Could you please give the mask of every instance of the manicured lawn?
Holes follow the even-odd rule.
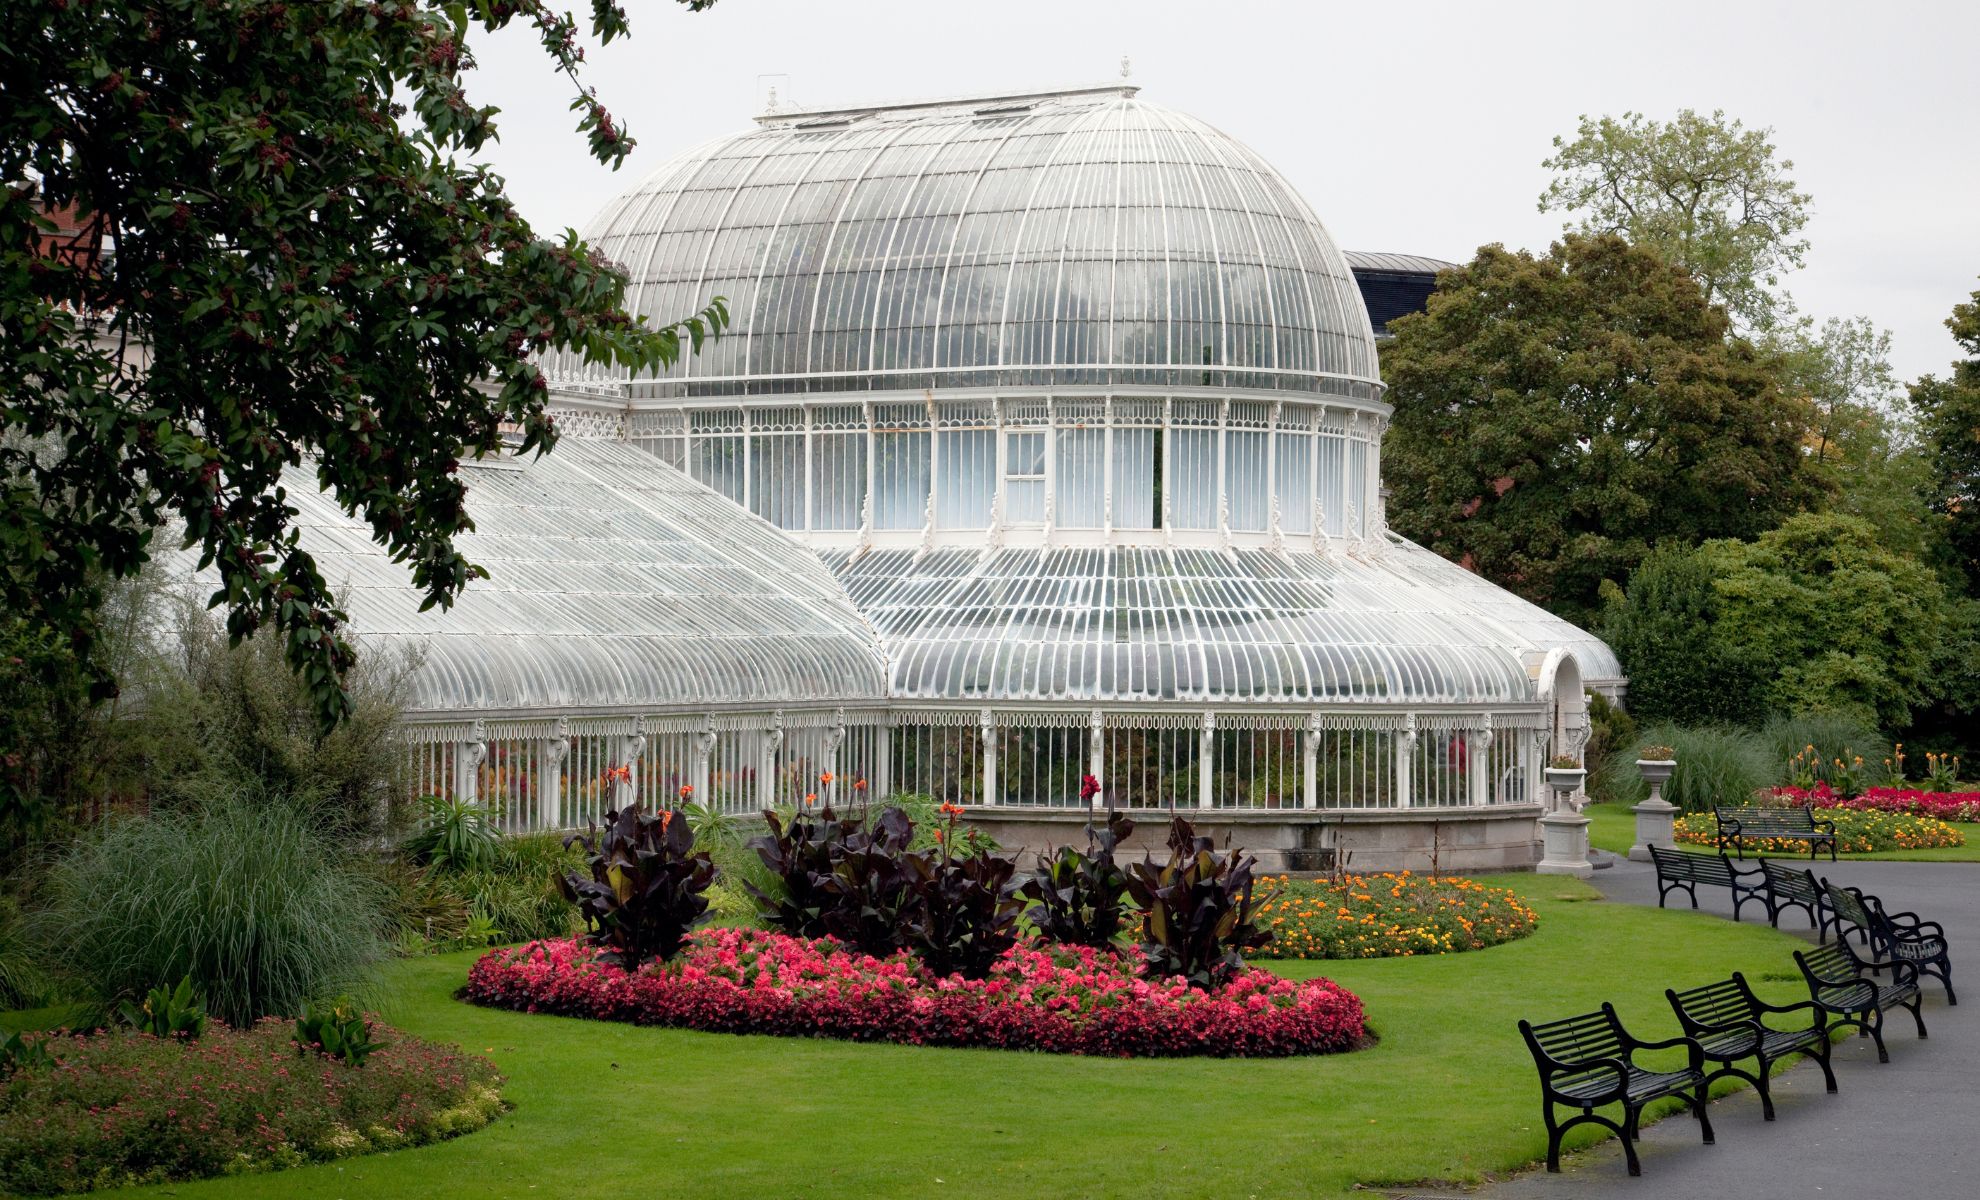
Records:
[[[1592,821],[1589,829],[1591,845],[1624,856],[1635,842],[1635,817],[1627,805],[1600,803],[1589,805],[1583,812]],[[1965,844],[1960,846],[1841,855],[1845,860],[1980,862],[1980,823],[1949,822],[1965,835]],[[1678,848],[1701,853],[1715,853],[1711,847],[1680,843]],[[1826,852],[1820,861],[1828,862]]]
[[[690,1033],[476,1009],[453,1001],[471,955],[408,961],[397,968],[398,1001],[385,1015],[404,1029],[488,1054],[507,1076],[512,1112],[484,1131],[445,1144],[264,1176],[221,1179],[120,1194],[191,1197],[460,1197],[466,1200],[594,1196],[634,1189],[702,1198],[773,1196],[1270,1196],[1343,1194],[1355,1184],[1474,1178],[1531,1164],[1544,1152],[1534,1073],[1515,1020],[1570,1015],[1610,999],[1649,1038],[1677,1033],[1662,990],[1744,970],[1781,999],[1793,998],[1788,935],[1692,913],[1606,904],[1582,883],[1524,875],[1495,880],[1519,889],[1541,914],[1537,935],[1502,947],[1446,957],[1271,965],[1296,977],[1326,972],[1363,996],[1381,1044],[1353,1054],[1290,1060],[1109,1060]]]

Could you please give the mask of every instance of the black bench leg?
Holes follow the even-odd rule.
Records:
[[[1763,1107],[1763,1119],[1770,1122],[1776,1119],[1774,1104],[1771,1098],[1769,1060],[1764,1057],[1757,1057],[1758,1068],[1753,1079]]]
[[[1628,1174],[1634,1178],[1642,1175],[1641,1165],[1635,1146],[1637,1129],[1640,1116],[1640,1108],[1625,1107],[1625,1118],[1621,1139],[1626,1159]]]
[[[1552,1101],[1544,1101],[1544,1121],[1548,1134],[1548,1142],[1546,1168],[1550,1173],[1558,1173],[1560,1169],[1560,1147],[1563,1130],[1555,1121]]]
[[[1832,1047],[1825,1033],[1815,1054],[1816,1059],[1824,1075],[1827,1092],[1834,1095],[1837,1091],[1837,1083],[1831,1060]]]
[[[1715,1134],[1708,1115],[1707,1106],[1708,1088],[1702,1083],[1697,1089],[1695,1095],[1688,1093],[1681,1093],[1692,1109],[1700,1125],[1703,1144],[1710,1145],[1715,1144]]]
[[[1875,1021],[1866,1021],[1861,1027],[1873,1039],[1877,1049],[1879,1062],[1887,1065],[1890,1061],[1888,1051],[1882,1035],[1883,1015],[1882,1010],[1875,1010]]]
[[[1948,1006],[1956,1006],[1958,1002],[1953,986],[1950,980],[1950,964],[1946,962],[1939,965],[1939,969],[1937,973],[1946,992]]]
[[[1925,1024],[1922,1018],[1922,992],[1920,996],[1911,1001],[1908,1007],[1913,1016],[1917,1029],[1918,1037],[1922,1040],[1926,1039],[1928,1035]]]

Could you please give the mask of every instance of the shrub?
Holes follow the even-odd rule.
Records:
[[[204,595],[176,597],[174,611],[147,619],[176,633],[164,649],[135,664],[125,679],[128,703],[121,702],[113,735],[143,748],[143,770],[136,787],[164,804],[200,806],[244,794],[282,796],[333,824],[340,833],[385,836],[398,820],[393,801],[408,794],[404,747],[395,740],[410,682],[419,665],[417,657],[368,648],[358,641],[358,665],[344,680],[352,702],[351,716],[326,735],[318,725],[308,683],[289,669],[282,638],[265,632],[233,644],[204,608]]]
[[[1257,860],[1241,851],[1217,854],[1210,838],[1197,836],[1189,822],[1178,816],[1171,820],[1168,861],[1158,866],[1151,858],[1129,867],[1127,890],[1143,911],[1141,951],[1147,973],[1156,978],[1176,977],[1201,990],[1216,990],[1243,970],[1242,952],[1264,946],[1273,936],[1253,923],[1253,873]]]
[[[1612,760],[1637,741],[1637,723],[1634,717],[1599,692],[1592,692],[1588,699],[1589,738],[1583,749],[1583,759],[1589,771],[1585,784],[1587,795],[1596,796],[1605,794],[1609,787],[1608,775]]]
[[[1139,977],[1131,956],[1093,947],[1013,947],[1000,957],[986,979],[938,978],[904,953],[877,960],[830,940],[811,941],[771,931],[702,930],[679,960],[630,973],[597,961],[591,948],[571,939],[493,950],[471,967],[464,996],[474,1003],[517,1010],[721,1032],[821,1037],[918,1045],[970,1046],[1112,1056],[1277,1056],[1350,1050],[1366,1035],[1362,1007],[1355,995],[1322,978],[1294,981],[1257,968],[1242,968],[1221,989],[1202,991],[1179,979],[1152,982]]]
[[[488,865],[478,870],[441,872],[441,884],[462,899],[471,917],[478,913],[512,942],[570,935],[579,926],[578,912],[564,895],[558,880],[584,865],[584,854],[554,833],[499,837]]]
[[[672,959],[693,927],[708,920],[706,891],[715,879],[715,867],[706,852],[695,853],[690,825],[671,809],[647,814],[636,803],[606,814],[606,823],[599,839],[577,834],[569,840],[586,848],[589,879],[575,871],[563,877],[564,894],[577,906],[587,925],[589,940],[601,949],[600,959],[633,970],[651,958]]]
[[[372,1040],[373,1025],[358,1006],[346,999],[341,999],[320,1010],[308,1005],[297,1019],[292,1037],[300,1053],[313,1052],[361,1068],[374,1052],[383,1048],[386,1043]]]
[[[1663,799],[1687,811],[1708,811],[1715,804],[1745,803],[1758,790],[1773,785],[1778,765],[1770,757],[1764,743],[1755,734],[1728,728],[1686,728],[1660,724],[1643,730],[1644,740],[1672,748],[1677,765],[1670,780],[1662,786]],[[1634,805],[1647,797],[1648,789],[1636,767],[1636,746],[1622,746],[1609,758],[1605,772],[1608,787],[1603,799]]]
[[[126,1024],[139,1031],[157,1037],[173,1037],[189,1040],[197,1039],[206,1030],[207,1016],[194,993],[190,977],[186,977],[174,988],[159,987],[151,989],[141,1004],[128,1001],[123,1003],[120,1012]]]
[[[484,870],[493,865],[499,839],[488,820],[486,811],[476,800],[429,795],[421,798],[421,823],[404,844],[404,852],[415,863],[434,867],[442,871],[461,872]]]
[[[1837,807],[1816,808],[1815,818],[1834,822],[1838,852],[1846,854],[1961,846],[1965,841],[1962,831],[1938,819],[1898,813]],[[1716,844],[1716,822],[1710,814],[1679,817],[1673,834],[1677,842],[1710,846]],[[1806,855],[1806,843],[1782,839],[1742,838],[1739,845],[1746,853],[1794,855]]]
[[[1041,937],[1052,942],[1100,947],[1112,945],[1126,924],[1127,875],[1114,859],[1117,848],[1132,832],[1135,823],[1123,814],[1109,811],[1105,826],[1086,825],[1087,849],[1083,852],[1072,846],[1061,847],[1052,858],[1039,853],[1037,868],[1022,882],[1019,893],[1035,902],[1025,915]]]
[[[28,1040],[19,1032],[13,1032],[0,1042],[0,1082],[18,1071],[34,1071],[52,1067],[55,1061],[48,1049],[46,1039]]]
[[[266,1170],[427,1143],[481,1128],[501,1112],[500,1077],[489,1061],[399,1034],[361,1070],[334,1061],[299,1071],[287,1023],[269,1020],[244,1031],[214,1030],[194,1044],[158,1039],[128,1031],[36,1040],[57,1061],[54,1069],[18,1074],[0,1092],[0,1193],[38,1195]]]
[[[116,819],[57,858],[43,888],[47,903],[33,918],[40,940],[83,991],[105,1006],[140,995],[158,980],[189,977],[212,1015],[241,1028],[266,1015],[293,1016],[307,1000],[338,994],[369,994],[375,986],[375,969],[384,957],[382,893],[374,877],[291,803],[237,799],[213,801],[195,810]]]
[[[1250,953],[1253,958],[1306,959],[1370,958],[1450,953],[1485,948],[1527,936],[1537,927],[1537,915],[1510,889],[1491,887],[1460,877],[1423,876],[1407,872],[1316,881],[1296,881],[1281,876],[1276,896],[1258,905],[1258,922],[1273,933],[1272,940]]]

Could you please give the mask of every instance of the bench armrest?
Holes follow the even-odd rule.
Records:
[[[1822,1011],[1821,1006],[1812,1000],[1800,1001],[1783,1005],[1778,1005],[1760,1001],[1756,998],[1753,1003],[1761,1013],[1785,1014],[1797,1011],[1806,1010],[1818,1014]]]
[[[1609,1095],[1620,1096],[1627,1092],[1628,1064],[1622,1059],[1607,1057],[1575,1061],[1557,1059],[1550,1056],[1541,1055],[1543,1087],[1552,1092],[1554,1078],[1561,1075],[1571,1075],[1605,1069],[1616,1076]]]
[[[1659,1050],[1681,1048],[1687,1048],[1690,1066],[1694,1069],[1703,1069],[1703,1048],[1696,1039],[1686,1036],[1681,1036],[1676,1038],[1653,1042],[1645,1042],[1632,1037],[1627,1038],[1627,1055],[1633,1063],[1635,1050]]]
[[[1832,839],[1835,834],[1835,822],[1831,819],[1815,819],[1811,817],[1811,826],[1828,834]]]
[[[1930,930],[1931,935],[1943,939],[1944,929],[1938,922],[1922,920],[1917,914],[1907,911],[1898,911],[1894,912],[1885,910],[1879,902],[1876,906],[1877,913],[1899,931],[1907,933],[1923,933]]]

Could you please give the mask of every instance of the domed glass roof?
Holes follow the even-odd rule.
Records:
[[[1181,385],[1305,392],[1371,399],[1380,393],[1376,351],[1359,291],[1337,247],[1295,190],[1249,148],[1195,119],[1143,101],[1126,85],[1044,94],[763,116],[754,130],[717,141],[669,162],[600,213],[585,238],[630,273],[629,308],[654,321],[675,320],[724,295],[732,311],[730,333],[664,375],[699,395],[1069,384]],[[617,378],[556,355],[545,366],[559,383]]]
[[[313,470],[298,467],[285,481],[304,545],[341,596],[364,655],[405,647],[420,655],[406,702],[411,714],[640,711],[715,703],[859,702],[885,696],[882,663],[870,631],[819,559],[724,498],[630,446],[572,438],[536,460],[462,463],[475,530],[458,538],[463,553],[491,573],[465,589],[451,608],[420,611],[423,594],[365,526],[317,488]]]

